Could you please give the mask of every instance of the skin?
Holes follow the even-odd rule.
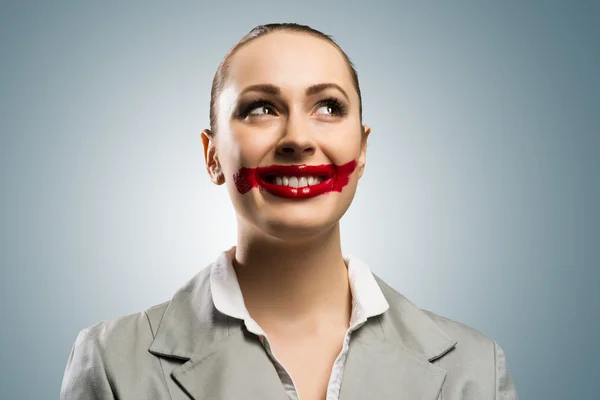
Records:
[[[366,140],[370,132],[368,125],[361,126],[358,95],[354,89],[348,67],[341,53],[327,41],[304,33],[273,32],[246,44],[232,57],[230,78],[218,101],[218,131],[214,135],[207,129],[202,132],[207,172],[215,184],[226,186],[237,216],[237,242],[234,265],[246,305],[250,314],[281,349],[315,340],[338,350],[329,352],[337,356],[345,332],[349,325],[352,299],[346,266],[341,251],[339,221],[351,204],[359,180],[363,174],[366,158]],[[241,167],[256,167],[277,164],[343,164],[352,160],[357,160],[357,169],[351,174],[349,184],[340,192],[333,192],[310,199],[298,200],[283,199],[256,188],[245,194],[238,193],[232,178]],[[250,117],[239,116],[238,112],[250,99],[267,98],[275,105],[254,108]],[[347,114],[343,116],[331,115],[329,106],[318,103],[332,95],[347,106]],[[276,85],[281,90],[279,95],[256,91],[244,92],[246,88],[260,84]],[[342,89],[331,88],[309,96],[305,92],[307,87],[323,83],[334,83]],[[302,356],[288,352],[290,358]],[[330,374],[330,365],[323,370]]]

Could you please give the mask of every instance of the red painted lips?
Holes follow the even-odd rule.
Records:
[[[233,177],[235,183],[238,190],[241,194],[245,194],[253,188],[257,187],[279,197],[298,199],[310,198],[333,191],[341,192],[343,187],[348,184],[350,174],[356,169],[356,160],[351,161],[342,165],[331,164],[317,165],[274,165],[265,167],[249,168],[242,167]],[[320,178],[320,182],[312,185],[297,188],[276,183],[276,178],[285,176],[301,178],[311,176]]]

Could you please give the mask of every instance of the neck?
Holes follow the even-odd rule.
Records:
[[[348,327],[350,318],[352,297],[349,284],[347,268],[341,251],[339,223],[326,232],[316,237],[293,244],[262,238],[254,238],[242,229],[238,229],[238,240],[234,260],[234,266],[247,309],[252,317],[265,331],[269,330],[311,333],[318,333],[331,327]]]

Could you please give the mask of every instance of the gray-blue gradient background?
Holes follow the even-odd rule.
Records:
[[[0,9],[0,260],[2,268],[0,326],[0,399],[57,399],[68,354],[79,330],[99,321],[133,313],[169,299],[176,289],[235,241],[235,217],[224,187],[212,186],[205,173],[200,131],[208,125],[209,90],[215,69],[229,48],[255,25],[272,22],[300,22],[332,34],[357,66],[363,94],[365,123],[372,125],[366,171],[352,206],[342,221],[343,249],[367,261],[374,272],[421,307],[475,327],[502,345],[522,399],[597,399],[600,388],[599,236],[600,186],[600,7],[598,2],[339,2],[331,1],[282,3],[252,0],[247,2],[75,2],[2,2]]]

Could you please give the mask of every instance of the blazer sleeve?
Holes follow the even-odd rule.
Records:
[[[495,400],[518,400],[515,384],[508,368],[506,357],[504,352],[500,346],[494,341],[495,368],[496,380],[495,378],[496,386],[496,393]]]
[[[84,329],[78,335],[69,355],[62,383],[60,395],[60,400],[116,400],[109,380],[107,376],[102,357],[101,349],[98,345],[97,340]]]

